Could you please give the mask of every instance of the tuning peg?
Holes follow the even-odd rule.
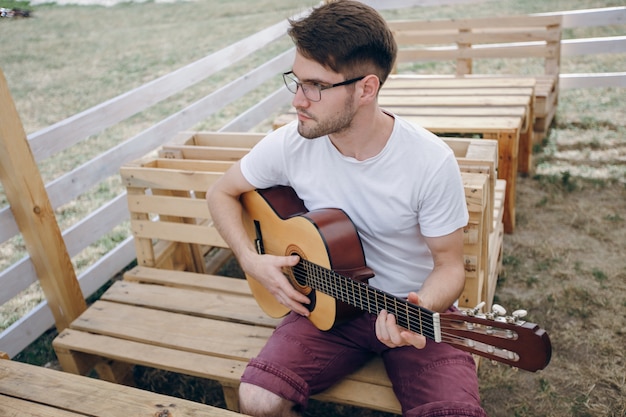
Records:
[[[504,316],[506,313],[506,309],[500,305],[498,304],[494,304],[492,307],[492,312],[497,316]]]
[[[480,311],[486,303],[483,301],[478,304],[473,308],[466,311],[466,314],[469,316],[474,316],[480,313]]]
[[[518,309],[520,310],[515,310],[512,314],[513,317],[518,321],[523,318],[526,317],[528,312],[527,311],[523,309]]]

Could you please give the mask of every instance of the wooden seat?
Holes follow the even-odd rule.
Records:
[[[85,417],[169,416],[186,417],[198,416],[215,417],[233,417],[240,414],[230,411],[198,403],[99,380],[46,368],[8,360],[0,360],[0,415],[5,416],[36,417]]]

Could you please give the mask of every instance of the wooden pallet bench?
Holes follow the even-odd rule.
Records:
[[[53,345],[63,369],[76,374],[85,374],[95,369],[104,380],[131,384],[132,365],[136,364],[215,380],[221,383],[227,408],[238,411],[237,391],[240,377],[248,361],[259,352],[279,320],[265,316],[252,296],[244,278],[216,273],[229,253],[224,242],[213,227],[203,193],[236,159],[235,155],[226,156],[223,146],[224,134],[186,132],[159,151],[161,158],[148,158],[123,167],[120,174],[127,189],[132,231],[135,238],[138,265],[124,275],[124,279],[115,283],[88,309],[54,340]],[[470,250],[466,255],[468,275],[472,276],[460,302],[473,306],[482,300],[491,258],[487,253],[497,222],[494,212],[502,203],[490,203],[498,185],[494,175],[497,164],[496,142],[459,139],[454,141],[454,149],[462,169],[468,205],[472,218],[466,230],[466,245]],[[401,410],[381,361],[376,359],[315,398],[319,400],[351,405],[399,414]],[[263,135],[249,134],[227,134],[229,152],[244,152]],[[221,159],[205,159],[209,154],[216,155]]]
[[[5,416],[36,417],[152,417],[165,417],[169,416],[184,417],[234,417],[241,414],[207,405],[142,390],[83,376],[75,375],[55,370],[8,360],[0,360],[0,415]]]
[[[423,21],[415,20],[392,20],[388,22],[399,46],[398,58],[396,62],[398,72],[413,72],[425,73],[429,70],[418,64],[425,62],[451,62],[449,75],[474,79],[528,76],[535,81],[534,96],[535,96],[533,129],[535,133],[535,141],[541,140],[545,135],[554,117],[558,102],[558,86],[560,67],[561,16],[509,16],[501,17],[462,19],[447,19]],[[488,72],[480,67],[480,62],[499,60],[510,67],[499,74],[492,70]],[[446,74],[439,71],[438,75]]]

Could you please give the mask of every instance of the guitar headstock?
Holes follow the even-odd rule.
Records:
[[[449,313],[440,313],[442,341],[475,354],[522,369],[533,372],[543,369],[548,365],[551,357],[551,343],[547,332],[536,324],[522,320],[526,315],[526,310],[517,310],[510,315],[506,315],[506,310],[497,304],[493,306],[492,312],[480,313],[483,303],[473,309]]]

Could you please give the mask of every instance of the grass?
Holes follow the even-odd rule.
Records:
[[[626,205],[626,126],[623,116],[623,89],[563,90],[556,121],[544,143],[536,147],[537,168],[535,177],[518,179],[517,232],[504,238],[503,269],[495,297],[511,311],[520,307],[530,311],[530,320],[541,324],[550,332],[555,352],[552,364],[539,374],[531,374],[484,362],[480,369],[481,397],[490,416],[626,416],[626,369],[623,348],[626,344],[626,325],[623,312],[626,305],[625,221]],[[6,46],[0,55],[0,67],[6,76],[27,133],[33,132],[95,105],[207,55],[257,31],[318,1],[217,0],[196,2],[123,4],[114,7],[34,5],[34,18],[0,20],[0,38]],[[138,115],[128,122],[103,133],[41,163],[40,167],[47,182],[152,124],[154,119],[168,114],[195,97],[181,95]],[[621,1],[578,0],[524,1],[504,0],[465,5],[416,8],[404,12],[384,11],[388,18],[435,18],[491,16],[624,5]],[[137,367],[136,378],[141,387],[223,406],[222,395],[212,382]],[[120,190],[119,179],[115,177],[57,211],[59,221],[64,229]],[[562,72],[623,71],[623,56],[602,55],[562,59]],[[42,298],[36,285],[19,298],[2,306],[0,327],[8,325]],[[49,344],[56,334],[52,330],[15,359],[41,365],[56,361]],[[106,251],[113,242],[126,238],[128,232],[121,227],[74,260],[77,270]],[[307,416],[323,415],[381,417],[385,414],[314,402]],[[0,270],[12,264],[25,253],[19,237],[0,245]],[[624,34],[623,26],[566,30],[565,37],[607,36]],[[241,110],[236,105],[202,124],[200,128],[215,129]],[[199,96],[237,76],[226,72],[201,85]],[[257,66],[259,57],[242,62],[240,70]],[[0,206],[7,205],[0,187]]]

